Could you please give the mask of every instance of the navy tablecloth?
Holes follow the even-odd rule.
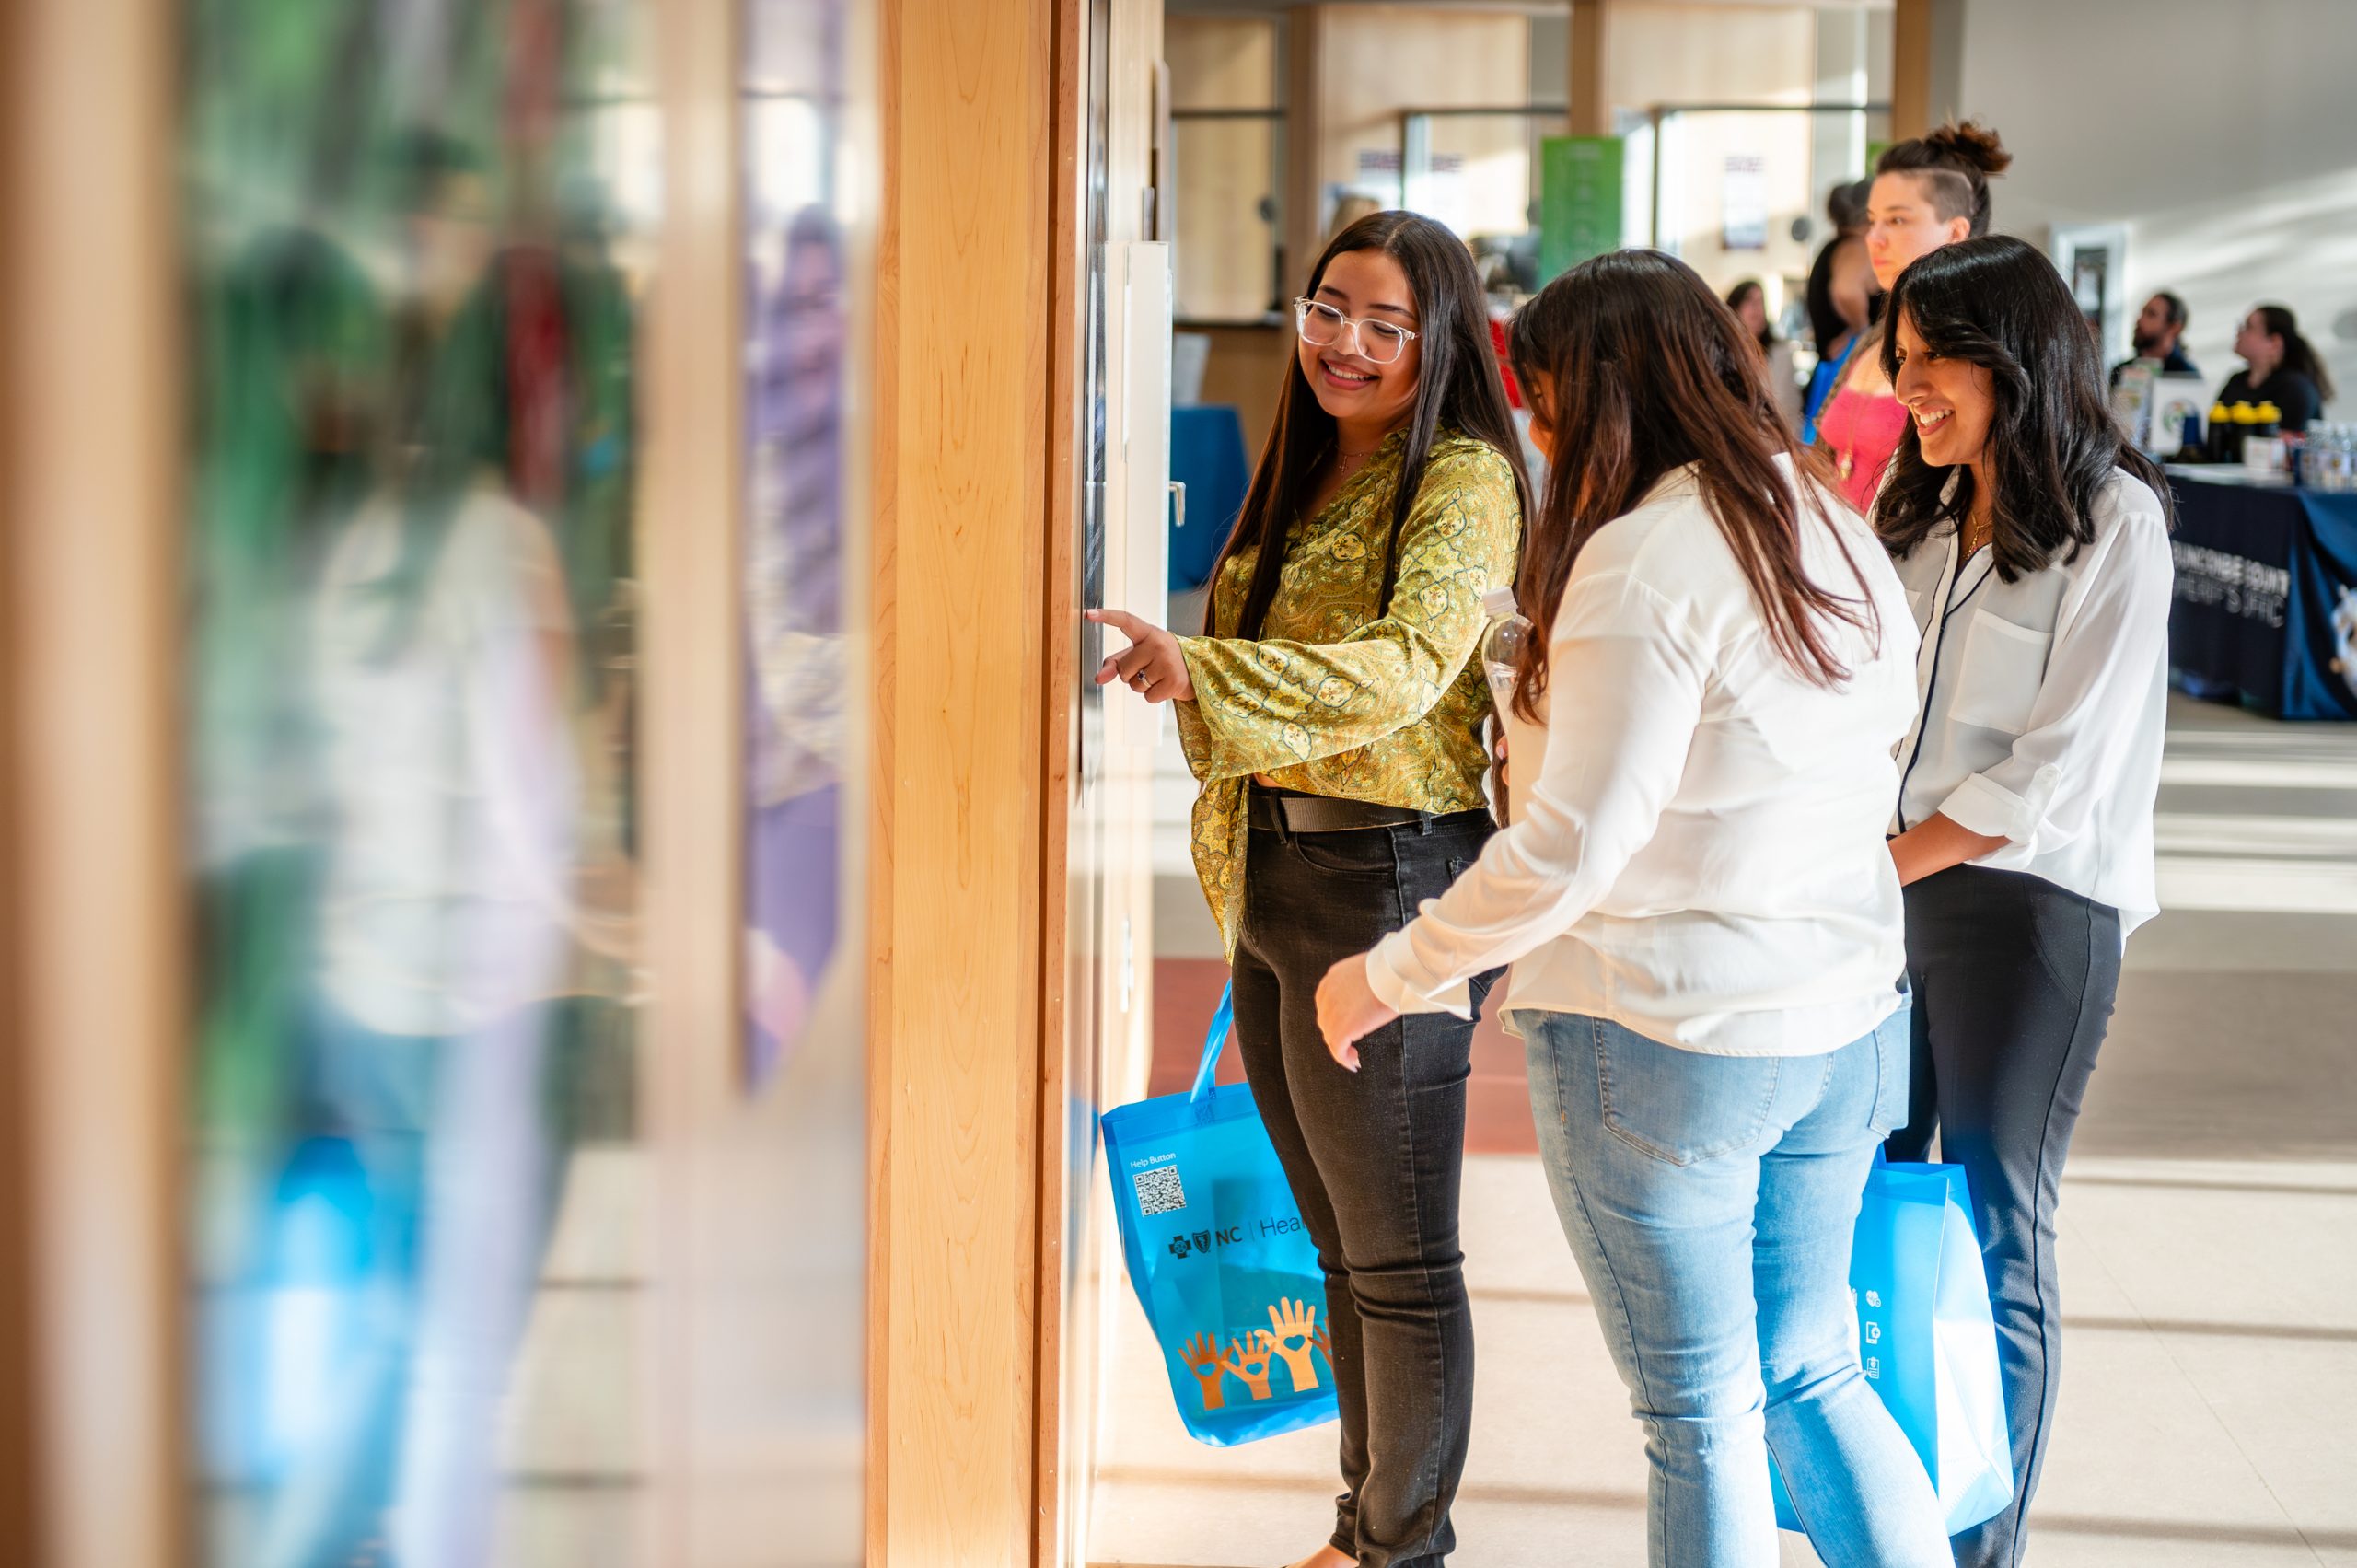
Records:
[[[2170,656],[2182,686],[2198,695],[2244,702],[2273,716],[2290,719],[2357,719],[2357,495],[2261,487],[2176,475],[2170,479],[2178,507],[2174,549],[2177,574],[2170,630]]]

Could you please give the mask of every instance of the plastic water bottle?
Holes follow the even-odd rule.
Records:
[[[1480,601],[1487,621],[1480,643],[1480,656],[1493,702],[1493,712],[1484,724],[1484,742],[1493,764],[1484,774],[1483,788],[1494,819],[1503,827],[1513,819],[1511,793],[1497,765],[1512,721],[1510,715],[1524,654],[1536,632],[1529,621],[1519,613],[1511,586],[1497,587],[1485,594]]]
[[[1531,622],[1519,613],[1512,587],[1496,587],[1484,595],[1480,605],[1489,621],[1481,640],[1481,657],[1496,709],[1502,714],[1510,709],[1525,651],[1534,632]]]

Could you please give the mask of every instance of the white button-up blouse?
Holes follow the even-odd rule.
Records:
[[[1659,1042],[1720,1056],[1803,1056],[1833,1051],[1865,1034],[1898,1007],[1904,956],[1900,891],[1882,829],[1898,789],[1894,746],[1913,716],[1914,633],[1889,556],[1858,517],[1803,479],[1822,516],[1804,522],[1803,566],[1813,581],[1854,598],[1862,578],[1877,628],[1829,622],[1825,631],[1852,678],[1836,689],[1807,681],[1774,649],[1757,601],[1690,470],[1672,473],[1638,507],[1598,530],[1577,560],[1552,626],[1543,726],[1511,723],[1515,818],[1449,890],[1368,955],[1367,972],[1376,994],[1399,1012],[1467,1011],[1469,977],[1512,963],[1507,1013],[1532,1008],[1608,1018]]]
[[[2153,823],[2165,725],[2167,633],[2174,573],[2164,508],[2149,485],[2117,470],[2094,505],[2094,540],[2073,558],[2007,584],[1986,547],[1961,563],[1954,528],[1933,534],[1896,563],[1922,637],[1916,666],[1921,713],[1898,752],[1902,784],[1891,831],[1906,830],[1940,813],[1970,830],[2012,841],[1971,864],[2027,872],[2119,912],[2123,935],[2157,912]]]

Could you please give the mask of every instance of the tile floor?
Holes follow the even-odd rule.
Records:
[[[2116,1017],[2073,1156],[2061,1223],[2070,1353],[2055,1443],[2036,1512],[2032,1568],[2262,1568],[2300,1563],[2357,1568],[2357,727],[2282,726],[2218,707],[2175,703],[2160,818],[2165,914],[2134,938]],[[1638,1437],[1533,1160],[1514,1045],[1486,1031],[1477,1049],[1464,1227],[1482,1365],[1471,1468],[1457,1512],[1458,1562],[1475,1568],[1641,1563],[1644,1472]],[[1317,1544],[1334,1485],[1330,1428],[1224,1452],[1194,1445],[1178,1425],[1140,1315],[1128,1309],[1112,1322],[1090,1555],[1102,1564],[1241,1565],[1283,1562]],[[1185,866],[1184,810],[1191,788],[1179,767],[1164,781],[1156,1092],[1185,1079],[1220,982],[1216,952]],[[1786,1536],[1788,1565],[1817,1562],[1803,1542]]]

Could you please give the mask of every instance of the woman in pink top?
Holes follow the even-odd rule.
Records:
[[[1910,418],[1904,406],[1890,391],[1887,380],[1879,392],[1863,392],[1848,380],[1836,390],[1818,418],[1817,443],[1831,454],[1840,490],[1860,513],[1869,510],[1887,465],[1898,447]]]
[[[1991,217],[1990,180],[2013,161],[1994,131],[1968,121],[1942,126],[1925,136],[1894,145],[1879,159],[1867,209],[1866,250],[1877,283],[1887,295],[1901,272],[1916,260],[1944,246],[1989,232]],[[1879,327],[1850,359],[1850,370],[1817,418],[1817,444],[1829,455],[1842,492],[1862,512],[1869,509],[1909,419],[1882,367]]]

